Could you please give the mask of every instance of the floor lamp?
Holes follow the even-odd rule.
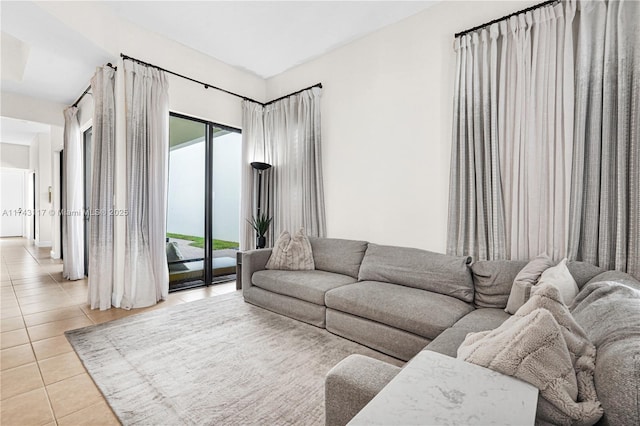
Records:
[[[262,181],[262,173],[272,167],[270,164],[262,162],[252,162],[251,165],[253,169],[257,170],[258,174],[258,182],[257,205],[257,213],[256,217],[259,221],[261,218],[261,203]],[[263,248],[266,244],[266,240],[263,234],[261,237],[258,233],[257,237],[256,248]]]

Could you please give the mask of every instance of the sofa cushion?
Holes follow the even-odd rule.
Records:
[[[423,350],[428,350],[443,354],[451,357],[456,358],[458,348],[470,332],[468,330],[460,328],[449,328],[442,333],[427,345]]]
[[[541,276],[538,282],[531,290],[531,294],[534,294],[544,284],[549,284],[555,286],[560,292],[561,298],[566,305],[570,305],[579,291],[576,283],[573,277],[567,267],[567,259],[565,258],[556,265],[544,271]]]
[[[272,292],[293,297],[320,305],[324,305],[325,294],[328,290],[356,282],[354,278],[347,276],[324,271],[315,270],[311,271],[291,271],[269,270],[256,271],[252,278],[252,283],[256,286]]]
[[[529,300],[531,287],[536,284],[543,272],[556,264],[547,254],[541,254],[527,263],[527,264],[517,275],[514,281],[507,303],[505,310],[511,314],[515,314],[517,310]]]
[[[400,367],[372,358],[357,354],[353,354],[343,360],[330,370],[325,379],[325,426],[344,426],[366,405],[401,371]]]
[[[494,260],[488,261],[481,261],[473,263],[471,267],[475,289],[474,299],[474,303],[477,307],[490,308],[506,308],[509,296],[514,280],[518,273],[527,263],[526,261]]]
[[[311,244],[314,261],[316,269],[346,275],[357,278],[362,260],[366,251],[368,242],[362,241],[326,238],[308,237]]]
[[[605,271],[605,269],[596,266],[586,262],[578,261],[568,261],[567,266],[577,285],[580,290],[589,280],[590,280],[597,275]]]
[[[484,308],[482,309],[476,309],[463,317],[453,325],[453,328],[465,329],[471,332],[475,332],[495,329],[498,327],[511,316],[502,309],[496,308]]]
[[[604,409],[604,424],[617,425],[640,424],[640,350],[640,286],[636,288],[625,284],[633,284],[633,279],[627,279],[619,271],[601,274],[604,278],[617,276],[625,279],[618,281],[609,281],[593,282],[586,285],[575,299],[571,308],[574,318],[585,330],[589,338],[597,347],[596,367],[594,376],[597,392]]]
[[[304,233],[303,229],[299,229],[292,237],[288,231],[283,231],[275,243],[270,257],[266,265],[266,269],[281,270],[313,270],[315,269],[311,246],[308,239]]]
[[[468,265],[471,261],[471,257],[465,256],[457,257],[411,248],[387,246],[369,244],[360,268],[359,281],[376,281],[402,285],[454,297],[465,302],[473,302],[473,282]]]
[[[632,276],[624,272],[620,271],[611,270],[600,273],[588,281],[587,285],[595,282],[612,281],[640,290],[640,282]]]
[[[460,318],[474,309],[471,305],[452,297],[428,291],[381,282],[369,281],[365,281],[341,287],[328,291],[325,297],[327,307],[381,323],[431,339],[435,337],[451,326]]]
[[[497,328],[506,320],[511,316],[500,308],[482,308],[473,311],[463,317],[450,328],[446,330],[425,347],[425,350],[429,350],[453,357],[457,357],[457,349],[465,339],[468,333],[490,330]]]

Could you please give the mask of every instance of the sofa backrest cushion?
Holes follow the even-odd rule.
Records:
[[[572,304],[571,309],[574,318],[583,328],[597,349],[596,366],[594,376],[596,391],[604,409],[604,416],[601,423],[608,425],[640,424],[640,345],[640,283],[622,272],[609,271],[598,276],[605,279],[617,276],[621,280],[601,281],[595,278],[582,289]]]
[[[626,273],[621,271],[610,270],[601,273],[595,276],[587,282],[587,285],[593,283],[607,281],[613,281],[629,286],[638,290],[640,290],[640,282],[632,276]]]
[[[606,270],[586,262],[578,261],[567,261],[567,267],[577,284],[579,289],[580,289],[590,280],[599,274]]]
[[[474,262],[471,267],[475,289],[474,301],[475,307],[492,308],[498,308],[502,309],[506,308],[508,300],[514,280],[518,273],[528,262],[524,261],[496,260]]]
[[[357,279],[363,257],[367,248],[367,242],[363,241],[327,238],[308,237],[311,244],[314,261],[316,269],[350,276]]]
[[[475,307],[501,308],[505,308],[514,280],[520,270],[525,267],[528,261],[508,260],[490,260],[474,262],[471,267],[475,289],[474,301]],[[582,288],[587,282],[599,274],[605,272],[605,269],[593,265],[582,261],[569,261],[566,266],[576,282],[578,288]]]
[[[378,245],[369,243],[358,277],[359,281],[376,281],[404,285],[410,287],[426,290],[454,297],[466,302],[473,302],[473,282],[468,264],[472,261],[470,257],[466,256],[457,257],[411,248]]]

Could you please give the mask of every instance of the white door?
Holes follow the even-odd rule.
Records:
[[[0,237],[18,237],[23,236],[23,228],[25,209],[24,197],[25,195],[25,174],[23,170],[15,169],[2,169],[0,179]]]

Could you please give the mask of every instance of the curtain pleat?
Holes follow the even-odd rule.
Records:
[[[326,225],[322,168],[320,105],[321,89],[312,88],[263,107],[250,101],[243,101],[243,143],[242,152],[243,164],[241,216],[246,225],[241,228],[241,250],[255,248],[255,232],[247,222],[256,212],[258,172],[251,168],[250,163],[254,161],[266,162],[274,167],[262,173],[262,186],[261,199],[262,211],[274,220],[267,236],[268,244],[273,242],[283,230],[295,231],[302,227],[309,236],[326,236]]]
[[[457,62],[457,76],[455,85],[453,139],[451,164],[447,253],[454,255],[468,254],[479,260],[505,258],[505,246],[504,213],[502,190],[500,183],[498,132],[497,42],[498,28],[494,25],[489,29],[456,40]]]
[[[92,163],[92,180],[89,224],[90,228],[89,243],[89,277],[88,281],[89,297],[89,303],[92,309],[98,308],[102,310],[109,309],[112,303],[114,256],[114,216],[113,212],[114,202],[115,148],[115,72],[109,65],[98,68],[91,82],[94,104],[92,150],[93,154]]]
[[[83,142],[77,115],[78,109],[72,106],[64,110],[65,124],[64,128],[63,181],[64,186],[63,191],[64,198],[63,205],[63,236],[62,240],[63,250],[63,277],[69,280],[78,280],[84,278],[84,189],[83,162]]]
[[[272,231],[275,237],[285,230],[293,231],[303,227],[307,235],[323,237],[326,235],[326,226],[322,170],[320,106],[321,88],[312,88],[269,105],[264,108],[265,143],[267,151],[271,153],[273,168],[266,173],[266,186],[263,182],[267,197],[267,206],[269,214],[273,218]]]
[[[569,236],[569,254],[571,258],[586,261],[608,269],[619,269],[640,278],[640,63],[640,3],[631,1],[595,1],[580,3],[577,43],[575,147],[571,208],[571,226]]]
[[[256,248],[256,235],[249,222],[255,213],[257,205],[254,190],[257,186],[257,174],[249,163],[256,161],[264,162],[271,164],[264,147],[263,106],[254,102],[242,100],[242,139],[241,202],[240,246],[240,250],[248,250]],[[267,177],[268,172],[263,174],[263,178]],[[267,187],[263,179],[263,187]],[[264,195],[261,199],[267,201]]]
[[[125,61],[126,122],[127,168],[127,226],[124,294],[120,305],[126,309],[149,306],[168,296],[169,277],[165,249],[168,173],[169,124],[168,83],[165,73],[157,69],[140,65],[131,61]]]
[[[528,259],[545,251],[555,258],[561,258],[566,251],[566,236],[569,219],[569,198],[572,146],[573,90],[564,86],[566,82],[571,83],[573,70],[571,27],[572,16],[566,18],[562,4],[542,8],[515,16],[457,40],[458,63],[454,102],[454,121],[449,223],[447,251],[452,254],[473,256],[477,259]]]

